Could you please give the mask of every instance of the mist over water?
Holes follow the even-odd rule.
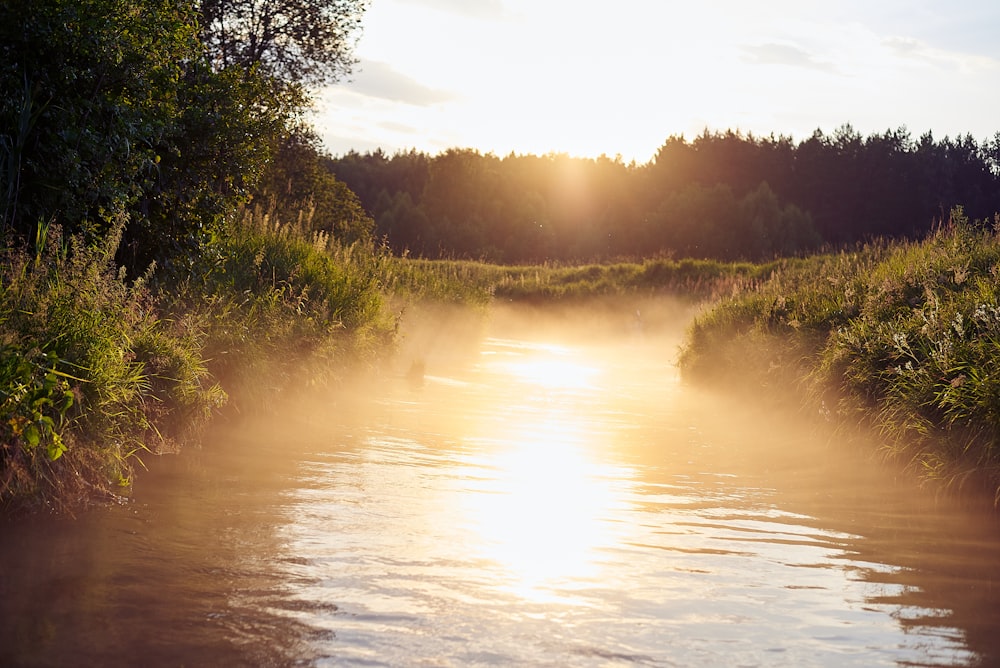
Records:
[[[927,491],[858,448],[845,446],[813,422],[697,391],[680,383],[673,361],[691,310],[679,304],[650,301],[632,305],[610,303],[598,311],[498,309],[486,326],[455,313],[410,314],[395,364],[376,379],[339,396],[312,397],[271,416],[214,432],[204,448],[151,462],[128,505],[95,511],[73,521],[37,519],[4,526],[0,558],[0,663],[18,665],[454,665],[831,666],[988,665],[1000,660],[1000,593],[992,586],[1000,568],[997,522]]]

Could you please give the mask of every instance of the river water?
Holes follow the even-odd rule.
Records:
[[[676,336],[633,331],[602,340],[496,328],[449,360],[429,354],[422,379],[394,373],[351,395],[304,402],[271,417],[212,432],[205,446],[148,463],[129,502],[69,519],[33,519],[0,525],[0,664],[31,666],[925,666],[997,665],[1000,657],[1000,542],[995,521],[936,495],[809,423],[798,424],[765,410],[698,393],[680,382],[673,361]]]

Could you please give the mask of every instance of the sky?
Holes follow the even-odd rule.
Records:
[[[1000,5],[996,0],[761,0],[755,3],[744,0],[372,0],[354,53],[360,61],[350,78],[318,92],[313,122],[328,151],[337,156],[349,152],[417,150],[433,155],[451,148],[470,148],[495,155],[565,153],[579,157],[620,156],[627,161],[648,162],[671,134],[693,138],[705,130],[808,138],[817,128],[828,134],[848,122],[863,136],[905,126],[915,139],[929,130],[936,140],[968,134],[982,141],[1000,132]]]

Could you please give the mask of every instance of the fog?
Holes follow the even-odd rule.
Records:
[[[409,369],[413,362],[424,362],[428,368],[439,370],[466,363],[477,352],[484,337],[510,338],[587,346],[595,350],[610,347],[624,353],[636,352],[664,357],[661,361],[674,362],[687,327],[701,307],[691,301],[667,297],[631,298],[596,298],[585,306],[578,304],[551,304],[537,305],[496,302],[484,312],[460,306],[435,305],[413,308],[402,315],[400,322],[400,341],[393,365],[396,371]]]
[[[1000,553],[995,521],[961,506],[875,459],[876,442],[847,444],[829,425],[784,406],[699,390],[681,382],[674,360],[696,306],[668,300],[603,301],[594,308],[497,306],[486,313],[435,307],[404,312],[393,359],[334,392],[311,390],[264,414],[212,429],[203,447],[149,462],[129,503],[90,514],[77,523],[27,523],[10,529],[0,550],[0,616],[15,623],[0,626],[0,661],[16,664],[106,663],[140,657],[148,664],[307,665],[814,665],[825,666],[972,665],[999,660],[1000,594],[995,589]]]

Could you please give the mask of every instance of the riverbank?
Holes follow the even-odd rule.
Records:
[[[901,463],[921,477],[955,489],[988,491],[1000,500],[1000,305],[997,280],[1000,269],[1000,239],[995,226],[970,222],[958,208],[944,226],[922,242],[875,244],[853,251],[783,262],[766,281],[726,298],[695,320],[679,364],[686,379],[787,399],[792,397],[808,412],[847,428],[864,427],[878,432],[884,457]]]
[[[23,249],[7,249],[0,278],[0,507],[6,513],[42,510],[68,512],[127,493],[144,459],[197,441],[204,426],[217,417],[259,412],[290,391],[313,391],[337,381],[357,365],[373,365],[377,356],[391,345],[395,323],[381,290],[382,258],[370,245],[340,246],[321,236],[308,236],[289,226],[274,226],[263,213],[247,209],[231,221],[225,234],[181,271],[169,268],[156,269],[137,280],[128,280],[115,264],[116,235],[99,247],[88,247],[52,228],[31,254]]]
[[[271,222],[278,217],[249,207],[233,217],[215,241],[183,267],[152,268],[146,276],[130,280],[114,261],[119,237],[113,233],[100,247],[87,246],[53,226],[32,248],[7,248],[0,284],[0,506],[4,513],[46,510],[63,513],[128,494],[136,473],[144,468],[144,459],[195,443],[213,419],[263,412],[291,393],[319,393],[331,385],[345,384],[356,369],[381,372],[396,358],[418,366],[465,337],[498,304],[521,303],[549,316],[577,304],[604,305],[605,314],[590,323],[595,333],[616,317],[623,297],[660,301],[665,295],[690,304],[759,280],[769,269],[758,265],[663,259],[584,266],[503,266],[471,261],[429,261],[395,257],[369,243],[344,246],[323,235]],[[434,322],[432,338],[401,334],[401,322],[408,327],[415,321]],[[622,327],[636,327],[632,307],[624,312]],[[642,307],[642,319],[658,318],[654,310]]]
[[[145,458],[194,443],[212,419],[260,413],[292,393],[317,395],[330,386],[348,384],[354,371],[401,373],[448,354],[501,304],[518,304],[538,323],[558,322],[560,311],[586,304],[589,315],[583,336],[656,325],[656,319],[696,316],[678,361],[685,379],[794,404],[813,418],[878,433],[883,455],[947,486],[1000,492],[1000,379],[1000,311],[996,286],[1000,249],[995,231],[971,223],[957,210],[949,224],[921,243],[875,244],[850,252],[754,264],[662,259],[578,266],[504,266],[472,261],[430,261],[395,257],[369,244],[339,245],[325,237],[274,224],[262,212],[246,209],[205,255],[193,258],[180,279],[164,269],[130,282],[114,265],[114,237],[102,248],[86,248],[52,230],[34,252],[8,250],[0,284],[0,506],[5,513],[46,509],[64,513],[127,493]]]

